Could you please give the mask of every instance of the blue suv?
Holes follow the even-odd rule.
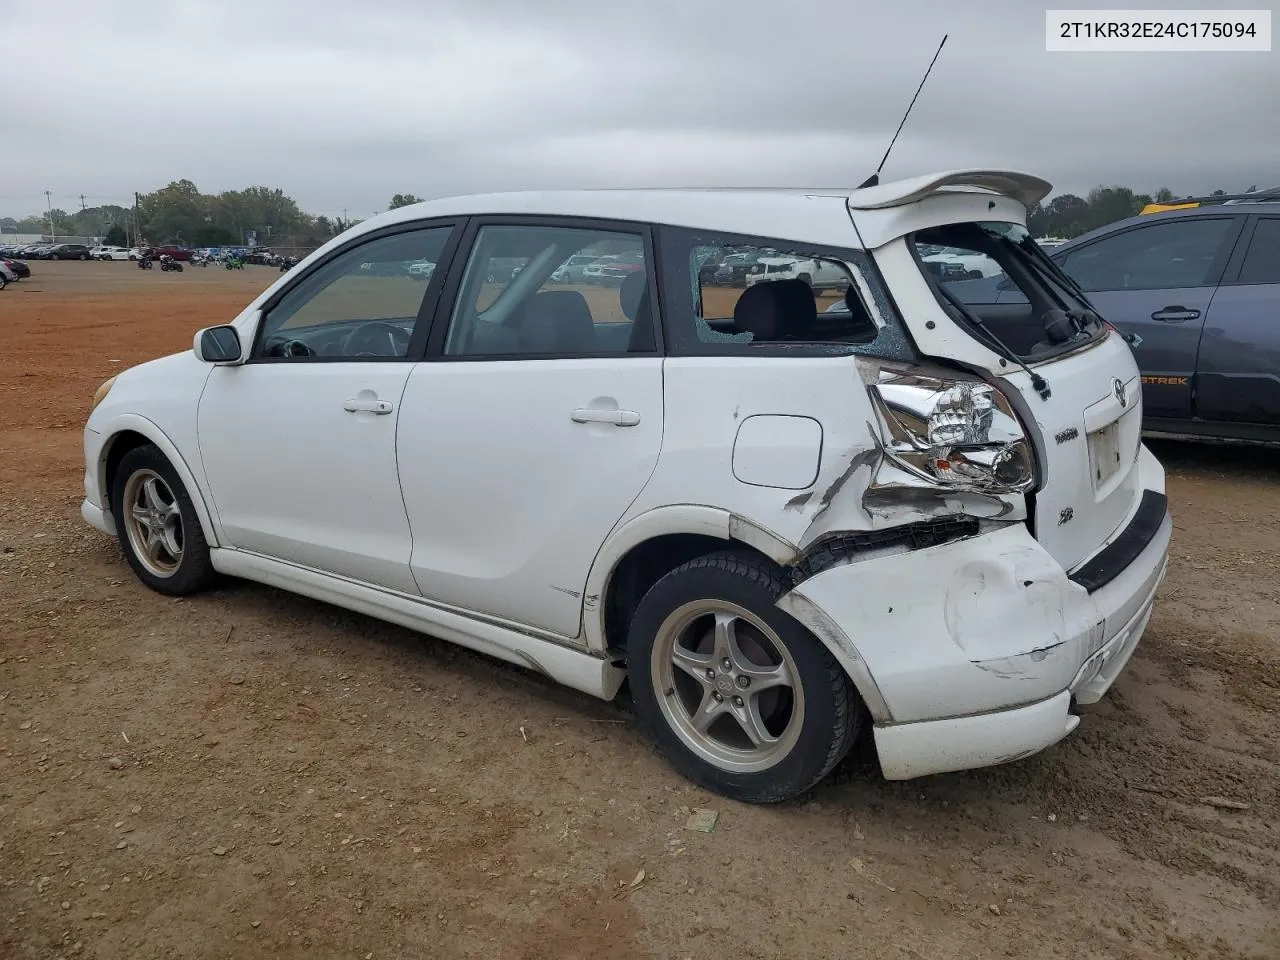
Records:
[[[1196,205],[1121,220],[1045,251],[1085,293],[1099,314],[1130,337],[1142,374],[1145,430],[1149,435],[1280,444],[1280,197],[1274,200],[1231,203],[1224,196],[1177,202]],[[1021,319],[1028,303],[1006,276],[948,282],[947,288],[984,320],[996,326]]]

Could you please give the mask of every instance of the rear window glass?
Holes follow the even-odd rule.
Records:
[[[702,234],[677,228],[664,228],[663,247],[667,331],[674,353],[704,353],[815,350],[826,353],[856,353],[902,359],[915,354],[887,299],[879,289],[869,257],[862,251],[809,250],[793,243]]]
[[[1007,222],[971,222],[950,224],[916,232],[908,237],[918,262],[945,313],[976,338],[989,344],[998,343],[1024,360],[1041,360],[1081,346],[1101,337],[1107,329],[1075,283],[1054,265],[1021,225]]]

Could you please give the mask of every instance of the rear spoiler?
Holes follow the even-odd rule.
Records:
[[[1004,196],[1014,200],[1029,208],[1047,196],[1053,187],[1050,183],[1032,175],[1015,171],[978,169],[947,171],[858,189],[851,192],[847,204],[853,210],[874,210],[906,205],[936,194],[957,190],[979,190]]]

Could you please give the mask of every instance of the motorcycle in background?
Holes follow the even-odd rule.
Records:
[[[137,264],[139,269],[151,269],[153,264],[152,259],[149,255],[144,254],[138,259]]]
[[[174,259],[173,257],[167,254],[162,254],[160,258],[161,271],[166,272],[172,271],[175,272],[182,272],[183,268],[182,264]]]

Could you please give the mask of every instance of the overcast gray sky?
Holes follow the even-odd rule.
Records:
[[[654,185],[855,185],[874,169],[943,32],[951,36],[884,171],[888,179],[956,166],[989,165],[1032,171],[1075,193],[1104,182],[1188,192],[1280,185],[1280,53],[1046,54],[1044,5],[1023,0],[782,3],[778,0],[327,0],[0,0],[0,73],[10,94],[0,116],[0,216],[43,211],[45,189],[60,208],[124,201],[185,176],[206,193],[258,184],[283,188],[311,212],[367,217],[400,191],[425,196],[544,187]],[[1187,8],[1250,6],[1202,1]]]

